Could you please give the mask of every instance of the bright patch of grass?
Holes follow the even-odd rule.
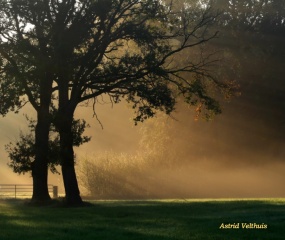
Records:
[[[93,201],[90,207],[74,208],[61,208],[53,206],[39,207],[32,207],[19,200],[0,201],[0,240],[7,240],[76,240],[80,239],[85,240],[103,239],[118,240],[133,239],[168,240],[172,239],[183,240],[273,240],[284,239],[285,231],[285,199],[263,199],[245,200],[178,200],[156,201]],[[219,229],[221,223],[263,223],[267,225],[267,229],[241,229]]]

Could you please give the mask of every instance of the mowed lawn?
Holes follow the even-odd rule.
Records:
[[[95,240],[99,239],[110,240],[137,239],[146,239],[168,240],[172,239],[191,240],[264,240],[285,239],[285,199],[270,199],[242,200],[235,199],[231,200],[177,200],[145,201],[91,201],[88,207],[70,208],[54,206],[36,207],[28,205],[24,200],[0,200],[0,240],[6,240]],[[219,229],[222,223],[247,223],[266,224],[268,229],[241,229]]]

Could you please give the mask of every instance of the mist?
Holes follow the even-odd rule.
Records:
[[[144,198],[245,198],[285,197],[284,185],[285,179],[285,89],[284,78],[285,74],[284,61],[284,36],[276,36],[271,33],[264,35],[261,40],[255,33],[242,35],[239,31],[234,37],[229,37],[230,32],[222,32],[220,38],[214,41],[210,48],[220,53],[223,60],[218,67],[219,71],[229,72],[228,77],[236,80],[240,86],[241,95],[228,100],[221,98],[222,114],[214,117],[211,121],[204,120],[202,116],[197,120],[195,110],[180,102],[170,117],[160,114],[156,117],[134,127],[133,118],[133,109],[124,102],[113,105],[106,98],[96,103],[95,116],[91,106],[78,108],[75,113],[75,118],[85,119],[91,127],[86,130],[85,135],[92,137],[91,141],[75,149],[77,173],[79,177],[82,195],[91,195],[81,178],[86,172],[82,171],[82,164],[88,161],[96,163],[97,170],[104,169],[105,173],[104,179],[112,178],[114,182],[127,181],[132,186],[133,195],[123,194],[119,198],[134,198],[138,196]],[[10,113],[4,118],[0,117],[0,183],[5,184],[9,183],[14,184],[33,183],[29,173],[19,176],[7,167],[8,158],[4,145],[17,139],[20,131],[28,131],[27,122],[22,114],[36,115],[34,111],[28,104],[17,114]],[[61,176],[49,173],[49,184],[59,185],[59,192],[64,192]],[[258,44],[265,45],[267,49],[262,49]],[[108,163],[105,156],[111,156]],[[112,198],[107,193],[104,198]],[[94,186],[100,183],[93,181]]]
[[[102,126],[92,114],[92,109],[83,107],[76,112],[75,118],[84,118],[91,126],[84,134],[92,137],[90,142],[80,147],[75,149],[77,166],[86,159],[92,160],[101,153],[112,152],[116,154],[127,154],[131,156],[138,153],[143,154],[142,132],[155,133],[157,126],[164,123],[165,127],[162,130],[165,135],[166,141],[159,142],[150,140],[150,144],[155,150],[156,144],[161,145],[175,156],[167,163],[162,160],[154,169],[152,164],[145,175],[155,176],[151,182],[142,176],[140,180],[151,186],[151,197],[164,198],[230,198],[237,197],[241,198],[256,197],[284,197],[285,193],[282,187],[285,180],[284,174],[285,168],[284,155],[285,157],[284,142],[280,129],[283,125],[279,119],[273,113],[280,115],[279,111],[255,106],[253,102],[247,102],[245,97],[241,96],[228,103],[224,102],[223,114],[216,117],[211,121],[206,121],[202,119],[195,120],[195,113],[193,109],[187,107],[183,104],[179,104],[172,117],[162,115],[135,126],[132,121],[133,111],[124,103],[112,106],[107,104],[98,105],[96,112]],[[22,114],[10,114],[5,118],[1,118],[1,168],[0,183],[32,183],[32,179],[28,174],[19,176],[6,166],[8,157],[4,150],[4,144],[16,139],[20,130],[27,131],[26,122]],[[64,191],[62,185],[61,176],[50,174],[49,183],[60,186],[60,192]],[[136,159],[129,159],[129,163],[136,164]],[[122,175],[126,174],[126,170],[122,170]],[[133,182],[139,186],[140,182]]]
[[[167,163],[163,160],[153,168],[153,164],[144,175],[153,177],[153,182],[142,177],[141,182],[147,182],[151,197],[164,198],[227,198],[270,197],[285,197],[283,186],[285,178],[283,174],[285,168],[284,155],[285,157],[284,142],[280,130],[283,126],[279,116],[280,112],[275,109],[267,108],[246,99],[250,96],[243,95],[230,102],[223,102],[223,114],[215,117],[211,122],[203,119],[195,120],[195,111],[180,103],[171,117],[161,116],[134,127],[131,121],[132,111],[122,104],[111,109],[106,108],[98,109],[98,117],[108,118],[103,130],[96,126],[97,130],[93,132],[94,126],[90,130],[94,135],[92,141],[86,146],[88,153],[81,150],[77,151],[78,157],[93,159],[102,151],[113,151],[119,153],[134,153],[140,149],[141,131],[155,132],[159,122],[166,125],[164,131],[166,141],[162,142],[153,141],[151,136],[146,137],[154,149],[165,143],[164,148],[170,156]],[[140,155],[148,151],[141,149]],[[137,186],[142,185],[136,178]],[[99,125],[94,119],[92,124]],[[113,121],[107,116],[113,116]],[[122,171],[123,176],[127,171]],[[129,163],[136,161],[131,159]],[[94,145],[96,141],[100,144]]]

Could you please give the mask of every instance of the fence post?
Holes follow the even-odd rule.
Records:
[[[53,198],[58,198],[58,186],[53,186]]]
[[[16,186],[18,185],[15,185],[15,200],[16,198]]]

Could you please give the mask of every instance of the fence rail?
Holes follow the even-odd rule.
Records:
[[[0,197],[5,198],[18,198],[31,197],[33,192],[33,185],[31,184],[0,184]],[[55,186],[50,184],[48,185],[48,189],[49,193],[54,197],[52,198],[57,198],[58,196],[58,186]]]

